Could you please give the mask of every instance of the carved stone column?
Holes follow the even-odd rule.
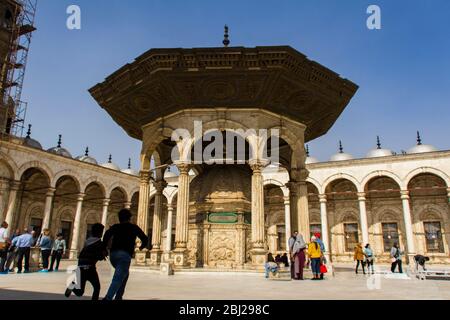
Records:
[[[85,195],[84,193],[79,193],[77,199],[76,211],[73,230],[71,247],[70,250],[70,259],[77,259],[78,255],[78,249],[80,234],[81,225],[82,211],[83,200]]]
[[[359,192],[358,194],[357,192],[359,206],[360,216],[360,221],[362,234],[362,238],[363,246],[365,246],[368,242],[369,244],[369,239],[368,226],[366,208],[366,200],[365,193],[363,192]]]
[[[56,190],[55,188],[49,188],[46,194],[46,197],[44,209],[44,217],[42,226],[42,230],[47,229],[50,227],[51,215],[53,202],[54,194]]]
[[[325,194],[319,194],[320,209],[321,221],[321,227],[322,239],[321,239],[324,245],[325,249],[325,254],[328,261],[330,261],[329,257],[330,257],[331,252],[330,251],[329,240],[328,227],[327,206],[327,199]]]
[[[139,195],[138,212],[137,223],[140,228],[146,233],[148,232],[148,221],[149,207],[150,187],[149,183],[150,179],[150,171],[140,171],[140,188]],[[139,250],[136,248],[140,247],[141,243],[139,239],[136,240],[135,259],[135,263],[138,265],[146,265],[147,249]]]
[[[105,198],[103,201],[102,214],[102,218],[101,222],[104,227],[105,227],[104,231],[105,233],[108,227],[107,225],[108,215],[108,209],[110,201],[110,199],[109,198]]]
[[[307,240],[309,239],[310,235],[309,210],[308,205],[308,195],[306,179],[310,173],[305,169],[291,169],[291,180],[288,184],[289,187],[294,196],[295,197],[291,197],[291,212],[293,212],[296,217],[297,225],[298,232]],[[292,207],[294,207],[294,211],[292,211]],[[293,225],[292,223],[291,229]]]
[[[409,195],[409,191],[405,190],[401,190],[401,195],[403,210],[404,219],[406,235],[407,245],[407,253],[410,259],[415,254],[414,233],[413,235],[412,222],[410,208]]]
[[[209,237],[211,225],[209,224],[204,224],[203,229],[203,267],[206,268],[210,265],[208,265],[209,259]]]
[[[4,215],[6,212],[6,208],[4,208],[6,201],[4,201],[4,195],[9,188],[9,181],[6,179],[0,178],[0,221],[4,221],[6,217]]]
[[[155,202],[153,219],[152,236],[152,249],[150,253],[150,265],[158,265],[161,261],[161,256],[162,252],[161,247],[161,232],[162,222],[163,200],[163,192],[167,184],[164,180],[154,181],[154,186],[156,190],[155,197]]]
[[[288,252],[289,248],[289,239],[292,233],[291,230],[291,217],[290,200],[288,196],[286,197],[284,197],[285,215],[285,231],[286,249]]]
[[[176,164],[180,174],[179,177],[177,201],[176,230],[175,243],[176,247],[173,252],[174,262],[175,266],[185,266],[188,264],[187,257],[187,247],[189,227],[189,177],[190,163],[179,163]]]
[[[252,248],[251,252],[252,260],[252,264],[258,268],[263,267],[266,259],[265,240],[264,210],[264,190],[262,172],[264,165],[260,162],[256,161],[249,164],[253,172],[252,177],[252,190],[251,197],[252,219],[251,223],[252,231]]]
[[[18,191],[21,187],[21,183],[18,181],[11,181],[10,184],[10,188],[9,197],[6,214],[5,220],[8,224],[9,225],[8,229],[13,231],[13,227],[12,225],[14,218],[15,209],[18,196]]]
[[[164,251],[164,259],[167,263],[170,259],[170,254],[172,246],[172,239],[173,219],[173,207],[170,205],[168,205],[167,210],[168,211],[167,216],[166,238],[166,241]]]
[[[296,183],[291,181],[286,184],[286,185],[289,190],[289,197],[290,219],[290,225],[291,231],[289,235],[288,236],[288,240],[294,231],[298,231],[298,221],[297,206],[293,204],[297,204],[298,200],[298,190],[297,185]]]

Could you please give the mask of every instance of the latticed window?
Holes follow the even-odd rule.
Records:
[[[442,237],[441,226],[440,222],[424,222],[424,226],[426,242],[427,252],[431,252],[444,253],[443,241]]]
[[[394,244],[395,243],[399,244],[399,238],[398,227],[397,223],[382,223],[383,243],[384,248],[384,252],[390,252],[390,251]]]
[[[344,224],[345,244],[346,252],[353,252],[355,247],[358,243],[358,224],[356,223],[346,223]]]

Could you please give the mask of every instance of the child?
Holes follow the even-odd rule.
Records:
[[[84,247],[79,256],[78,264],[80,279],[77,279],[79,286],[78,288],[73,288],[75,284],[74,282],[66,289],[65,294],[66,298],[70,296],[72,292],[79,297],[83,296],[85,287],[87,281],[91,282],[94,290],[92,296],[92,300],[98,300],[100,291],[100,284],[98,274],[96,268],[96,263],[101,260],[105,260],[107,255],[107,251],[105,246],[101,239],[103,234],[104,226],[98,223],[92,226],[91,236],[87,239]]]

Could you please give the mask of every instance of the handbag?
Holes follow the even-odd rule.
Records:
[[[328,269],[327,271],[327,268],[325,264],[322,264],[320,267],[320,273],[325,274],[323,273],[327,273]]]

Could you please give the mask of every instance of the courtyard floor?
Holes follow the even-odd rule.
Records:
[[[130,276],[124,298],[132,300],[136,299],[141,300],[180,299],[199,300],[286,299],[302,300],[309,299],[347,299],[351,300],[360,299],[450,299],[450,281],[440,280],[421,280],[403,277],[399,279],[381,274],[372,278],[361,274],[355,275],[351,265],[336,265],[335,277],[328,277],[323,281],[286,281],[265,279],[262,274],[258,275],[248,275],[200,273],[165,276],[155,273],[133,272]],[[65,270],[54,273],[40,273],[0,275],[0,300],[17,299],[49,300],[58,299],[66,299],[63,294],[68,275]],[[100,298],[104,297],[112,276],[112,270],[107,261],[98,264],[98,268],[102,285]],[[88,282],[85,299],[89,299],[92,290]],[[69,262],[65,261],[62,265],[63,270],[67,267]],[[73,296],[69,299],[81,299]],[[387,269],[387,265],[380,268]]]

